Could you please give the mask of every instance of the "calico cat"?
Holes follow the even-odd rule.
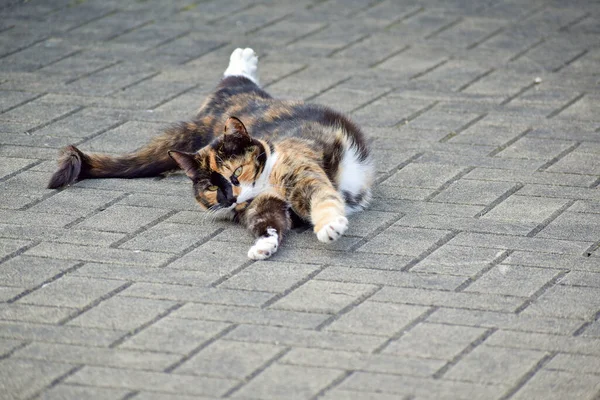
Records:
[[[191,179],[194,197],[203,209],[227,216],[245,225],[257,238],[247,253],[250,259],[266,259],[276,252],[284,235],[292,226],[292,217],[311,222],[319,242],[335,241],[346,231],[348,223],[346,215],[364,208],[370,199],[374,170],[367,142],[361,130],[343,115],[326,107],[295,101],[276,100],[258,86],[258,59],[253,49],[237,49],[232,53],[222,81],[204,103],[193,120],[175,125],[136,152],[115,157],[109,155],[84,153],[72,145],[63,149],[58,169],[51,178],[47,188],[59,188],[83,179],[100,178],[131,178],[155,176],[168,171],[180,169]]]

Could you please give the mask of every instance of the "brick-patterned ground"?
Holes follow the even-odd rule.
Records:
[[[153,0],[4,0],[0,8],[0,397],[4,399],[199,399],[599,399],[600,388],[600,3],[587,0],[404,0],[171,1]],[[373,138],[378,170],[376,197],[370,210],[352,218],[348,234],[330,247],[319,243],[311,232],[293,232],[275,257],[265,262],[250,262],[245,255],[252,238],[240,227],[205,219],[192,199],[187,178],[175,175],[163,179],[84,181],[63,191],[45,190],[59,148],[73,142],[87,150],[117,152],[133,150],[167,124],[190,116],[221,76],[233,48],[249,46],[259,52],[262,82],[274,95],[329,104],[350,114]]]

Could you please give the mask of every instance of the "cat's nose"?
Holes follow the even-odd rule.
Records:
[[[226,206],[230,206],[237,202],[237,197],[233,196],[235,197],[228,197],[226,200]]]

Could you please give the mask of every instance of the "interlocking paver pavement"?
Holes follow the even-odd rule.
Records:
[[[410,0],[288,0],[224,1],[6,0],[0,6],[0,398],[7,399],[396,399],[599,399],[600,390],[600,3],[587,0],[482,1]],[[328,104],[351,115],[372,138],[378,174],[371,209],[353,217],[346,236],[331,246],[319,244],[310,231],[293,231],[278,253],[267,261],[253,262],[245,257],[251,237],[241,227],[205,218],[190,195],[188,180],[180,175],[138,180],[88,180],[58,191],[44,189],[60,147],[74,142],[86,150],[118,153],[135,149],[169,123],[189,117],[215,85],[235,47],[253,47],[259,55],[262,84],[274,95]]]

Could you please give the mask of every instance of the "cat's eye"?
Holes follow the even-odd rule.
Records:
[[[212,186],[208,186],[207,190],[212,191],[217,191],[219,187],[216,185],[210,185]]]
[[[239,177],[241,175],[242,171],[243,168],[241,166],[239,167],[234,171],[233,176],[235,177]]]

